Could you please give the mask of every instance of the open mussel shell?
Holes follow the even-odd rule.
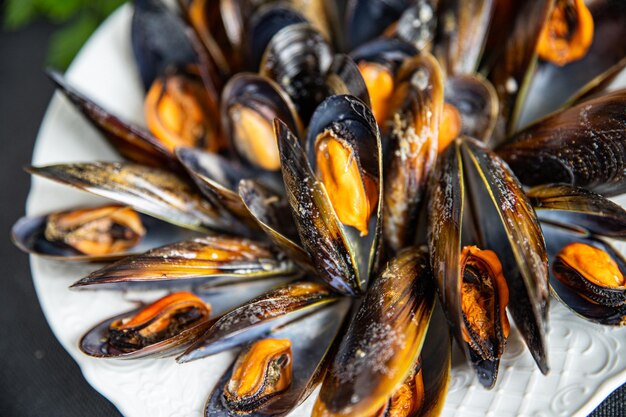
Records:
[[[398,71],[394,95],[391,100],[391,113],[387,123],[388,127],[384,139],[388,149],[385,170],[383,232],[386,245],[394,252],[415,243],[417,224],[430,171],[436,159],[438,143],[438,134],[444,102],[444,76],[435,58],[427,53],[407,59]]]
[[[500,104],[497,123],[494,132],[494,143],[498,144],[503,142],[516,128],[528,87],[531,73],[537,58],[536,50],[540,35],[554,4],[554,0],[538,0],[529,2],[525,1],[497,2],[490,38],[487,43],[483,60],[486,64],[484,71],[489,73],[489,79],[495,87]]]
[[[327,96],[326,75],[333,58],[332,50],[329,44],[317,30],[309,24],[303,23],[289,26],[281,30],[273,36],[266,49],[259,70],[260,74],[274,80],[291,98],[297,109],[299,116],[306,125],[317,105]]]
[[[550,278],[550,284],[552,292],[559,300],[578,315],[588,320],[598,323],[608,325],[623,326],[626,321],[626,304],[614,306],[604,304],[593,301],[592,293],[587,294],[579,289],[575,290],[570,286],[565,284],[560,280],[556,278],[555,273],[567,274],[564,278],[578,280],[585,279],[575,276],[580,273],[557,260],[557,255],[565,246],[576,242],[591,246],[603,251],[616,263],[622,274],[626,271],[626,262],[621,253],[603,240],[594,237],[585,232],[569,229],[543,221],[542,226],[551,265]],[[601,293],[606,290],[600,290],[599,295],[604,296],[619,297],[626,301],[626,289],[609,290],[605,295]]]
[[[219,353],[228,349],[245,344],[263,337],[276,328],[299,319],[323,307],[340,299],[339,295],[323,284],[310,281],[297,281],[269,291],[222,316],[204,335],[177,358],[177,362],[188,362]]]
[[[66,97],[109,142],[122,156],[132,161],[156,167],[166,166],[180,171],[178,163],[166,147],[151,133],[146,129],[129,123],[112,114],[69,84],[61,74],[50,69],[47,74]]]
[[[432,177],[429,205],[429,236],[433,270],[439,287],[441,300],[456,337],[468,357],[469,352],[461,334],[463,326],[461,304],[461,246],[478,243],[482,249],[493,250],[501,263],[510,295],[508,308],[530,351],[542,372],[547,372],[546,326],[549,295],[547,257],[545,246],[538,221],[533,210],[520,185],[504,162],[478,142],[465,136],[452,143],[440,156]],[[485,386],[493,386],[498,371],[491,366],[478,369],[480,380]],[[466,193],[474,197],[466,202]],[[475,224],[468,219],[474,219]]]
[[[278,339],[288,339],[291,343],[291,361],[293,369],[290,387],[270,402],[262,404],[248,412],[230,410],[224,400],[224,391],[233,373],[234,367],[229,368],[215,387],[206,404],[205,417],[246,416],[254,417],[269,416],[277,417],[286,415],[306,399],[316,385],[320,383],[324,373],[324,369],[332,343],[338,335],[350,304],[345,300],[304,317],[294,323],[290,323],[277,328],[269,333],[267,337]]]
[[[626,38],[626,4],[618,0],[595,0],[585,2],[593,20],[593,35],[592,42],[582,58],[563,65],[556,65],[550,61],[539,60],[529,88],[520,125],[522,126],[556,110],[564,104],[575,95],[580,95],[579,89],[586,85],[587,94],[592,86],[587,83],[595,84],[594,88],[612,78],[626,65],[626,46],[622,43],[611,43],[609,39],[621,39]],[[550,94],[544,94],[549,88]]]
[[[164,170],[131,163],[113,162],[94,162],[86,163],[61,164],[26,168],[27,172],[131,206],[138,211],[182,227],[204,232],[208,232],[212,229],[228,227],[215,208],[192,188],[190,184],[175,174]]]
[[[310,271],[315,271],[306,251],[302,248],[297,230],[289,204],[284,197],[279,196],[272,190],[255,180],[248,179],[239,182],[239,194],[247,210],[267,236],[279,248],[291,259],[299,265]]]
[[[445,315],[439,303],[436,302],[426,335],[419,359],[409,375],[383,407],[374,416],[379,417],[406,416],[416,417],[429,416],[437,416],[441,414],[447,394],[451,371],[452,347],[450,335]]]
[[[349,55],[341,54],[336,54],[327,72],[325,81],[329,95],[345,95],[347,94],[355,96],[367,105],[371,107],[370,99],[367,87],[358,67]]]
[[[393,23],[400,18],[403,12],[410,6],[411,2],[406,0],[348,0],[346,8],[344,27],[344,34],[347,50],[352,50],[365,43],[379,36]]]
[[[538,215],[539,219],[544,220],[570,228],[579,227],[593,234],[619,239],[626,239],[626,209],[600,195],[581,188],[574,187],[564,184],[550,184],[531,188],[526,193]]]
[[[123,352],[111,347],[108,342],[109,338],[109,328],[113,322],[135,316],[143,308],[137,308],[117,315],[101,322],[86,332],[79,343],[80,350],[93,357],[115,359],[133,359],[172,356],[179,354],[195,340],[200,336],[226,312],[253,298],[258,296],[268,290],[268,284],[261,282],[257,284],[250,283],[213,287],[207,291],[196,291],[192,292],[209,305],[211,311],[209,318],[168,338],[132,351]]]
[[[404,41],[394,38],[380,38],[367,43],[352,51],[350,55],[357,64],[367,88],[371,104],[372,111],[379,125],[383,126],[388,116],[390,103],[395,88],[394,81],[398,69],[404,60],[416,56],[419,52],[414,46]]]
[[[489,81],[478,75],[457,75],[446,78],[445,89],[445,100],[447,104],[453,106],[458,111],[461,118],[461,127],[460,134],[475,138],[484,142],[488,143],[491,138],[496,123],[498,112],[498,97],[494,88]]]
[[[308,140],[308,159],[297,138],[283,124],[277,121],[276,128],[281,155],[282,171],[288,198],[302,243],[321,277],[334,288],[346,294],[362,293],[366,287],[376,257],[381,220],[382,178],[380,140],[377,127],[370,111],[360,100],[350,96],[332,96],[322,103],[316,111],[309,126]],[[344,156],[350,155],[347,161],[352,169],[347,172],[347,180],[354,182],[355,187],[361,187],[363,205],[353,211],[339,205],[340,212],[332,204],[340,205],[344,196],[337,188],[330,190],[316,174],[318,138],[334,138]],[[341,221],[341,215],[356,216],[360,228],[344,225]],[[372,185],[369,189],[365,181]],[[372,204],[374,196],[377,200]]]
[[[382,407],[408,376],[420,355],[434,306],[434,287],[426,249],[407,248],[389,262],[370,288],[340,343],[324,379],[318,399],[314,407],[313,416],[345,416],[349,415],[370,416]]]
[[[176,286],[190,283],[190,281],[207,282],[214,284],[230,283],[281,276],[286,277],[296,275],[295,267],[291,261],[265,243],[241,238],[225,236],[208,236],[175,243],[151,250],[141,255],[126,258],[102,268],[73,284],[73,288],[93,287],[98,288],[116,288],[132,286]]]
[[[249,168],[217,154],[208,153],[195,148],[177,148],[176,153],[179,159],[206,198],[226,216],[230,216],[235,220],[233,223],[234,231],[241,235],[253,234],[257,224],[250,215],[237,191],[238,185],[241,180],[249,178],[254,178],[276,190],[280,190],[282,184],[278,183],[278,175],[274,178],[270,173]]]
[[[12,240],[22,251],[49,259],[67,261],[87,261],[91,262],[116,260],[129,255],[141,253],[153,248],[181,240],[190,238],[196,234],[195,232],[180,228],[171,224],[146,215],[140,214],[141,222],[146,232],[139,243],[126,251],[99,255],[85,255],[68,245],[46,239],[45,232],[48,215],[25,217],[20,218],[12,228]]]
[[[250,73],[240,73],[229,80],[222,95],[221,111],[224,126],[229,133],[233,150],[246,164],[260,170],[275,171],[280,170],[280,160],[273,128],[274,119],[278,118],[299,136],[303,133],[303,127],[295,107],[290,98],[277,83],[266,77]]]
[[[584,188],[606,196],[615,195],[626,192],[626,144],[623,139],[623,133],[626,128],[626,90],[622,89],[591,100],[586,101],[548,117],[517,133],[510,141],[499,148],[497,152],[508,163],[522,183],[531,186],[553,183],[562,183]]]
[[[173,11],[168,8],[161,0],[136,0],[134,4],[134,10],[131,27],[131,36],[132,48],[146,91],[158,75],[163,73],[169,68],[181,68],[193,63],[197,62],[197,56],[192,45],[187,37],[183,20]],[[163,36],[164,32],[168,36]]]
[[[434,44],[433,53],[439,61],[443,69],[448,76],[473,73],[477,70],[479,61],[485,44],[492,14],[496,1],[492,0],[439,0],[437,11],[439,15],[439,20]]]

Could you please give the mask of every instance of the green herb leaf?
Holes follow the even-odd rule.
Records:
[[[37,11],[35,3],[33,0],[10,0],[5,3],[4,12],[4,26],[8,29],[16,29],[23,26],[31,21],[34,17]]]
[[[57,31],[51,38],[48,54],[48,60],[49,64],[56,68],[65,69],[71,62],[73,58],[90,35],[97,27],[99,20],[89,14],[83,14],[75,21],[61,30]]]

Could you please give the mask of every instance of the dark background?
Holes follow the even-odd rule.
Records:
[[[9,240],[9,232],[12,224],[24,211],[24,204],[29,188],[30,180],[20,167],[29,163],[38,128],[53,90],[52,86],[43,73],[47,42],[55,26],[41,22],[15,32],[0,31],[0,270],[0,417],[27,417],[120,416],[114,406],[92,389],[84,380],[77,366],[54,338],[42,314],[32,284],[27,256],[13,247]],[[593,417],[626,416],[626,390],[623,386],[594,412]]]

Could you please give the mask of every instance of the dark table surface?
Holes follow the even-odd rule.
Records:
[[[13,247],[8,238],[11,225],[24,211],[24,204],[31,181],[21,168],[29,163],[38,128],[53,90],[52,86],[43,73],[47,42],[55,27],[44,23],[38,23],[17,32],[0,32],[0,250],[0,413],[1,417],[27,417],[120,416],[114,406],[91,388],[84,380],[77,366],[52,335],[40,308],[33,288],[27,256]],[[626,386],[611,395],[591,416],[608,417],[626,416]]]

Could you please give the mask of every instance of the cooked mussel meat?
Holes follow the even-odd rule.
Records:
[[[226,84],[222,97],[222,115],[226,129],[230,132],[230,139],[234,149],[241,158],[254,167],[269,171],[277,171],[280,167],[280,159],[273,124],[275,118],[282,120],[293,130],[299,133],[302,128],[294,106],[289,97],[276,83],[266,77],[244,73],[234,77]]]
[[[421,358],[414,369],[396,391],[392,397],[373,417],[408,417],[417,415],[423,406],[424,402],[424,386],[423,375],[421,367]]]
[[[207,93],[201,80],[190,75],[179,73],[174,73],[166,76],[157,77],[149,89],[144,104],[144,109],[147,125],[151,132],[172,152],[179,146],[198,147],[211,151],[219,150],[219,141],[212,121],[209,102]]]
[[[377,209],[379,186],[376,179],[362,169],[358,155],[347,137],[343,135],[340,126],[331,126],[318,134],[315,140],[316,168],[316,173],[324,185],[332,205],[340,221],[345,225],[355,227],[362,237],[368,235],[369,221],[373,212]]]
[[[463,250],[461,256],[461,272],[462,276],[461,303],[464,325],[462,332],[464,341],[469,344],[472,356],[477,356],[482,360],[496,361],[502,354],[509,332],[509,322],[505,311],[508,303],[508,287],[502,271],[502,266],[496,254],[489,250],[481,250],[474,246],[466,246]]]
[[[110,347],[125,353],[137,350],[172,337],[204,321],[208,320],[211,312],[211,307],[192,293],[186,292],[177,292],[164,297],[142,309],[132,317],[119,319],[110,324],[109,329],[108,343]]]
[[[557,0],[548,20],[542,30],[537,47],[538,56],[542,59],[561,66],[584,57],[592,42],[594,34],[594,21],[591,13],[585,4],[584,0]]]
[[[405,59],[417,55],[419,51],[412,45],[398,39],[381,38],[363,45],[352,52],[351,56],[357,64],[368,91],[371,103],[372,112],[378,124],[382,126],[388,115],[391,98],[395,89],[394,79],[397,70]]]
[[[99,207],[60,212],[48,215],[44,234],[46,239],[51,242],[57,242],[65,244],[86,255],[103,255],[112,253],[123,252],[137,245],[146,233],[139,214],[130,207],[115,205],[108,205]]]
[[[558,253],[552,266],[554,275],[559,281],[582,297],[594,303],[612,307],[617,307],[626,303],[626,279],[617,262],[605,251],[600,248],[581,242],[575,242],[567,245]]]
[[[292,379],[292,363],[291,340],[285,339],[268,338],[257,341],[242,352],[236,360],[231,378],[224,388],[223,398],[226,406],[232,411],[247,413],[259,408],[274,400],[290,387]]]

